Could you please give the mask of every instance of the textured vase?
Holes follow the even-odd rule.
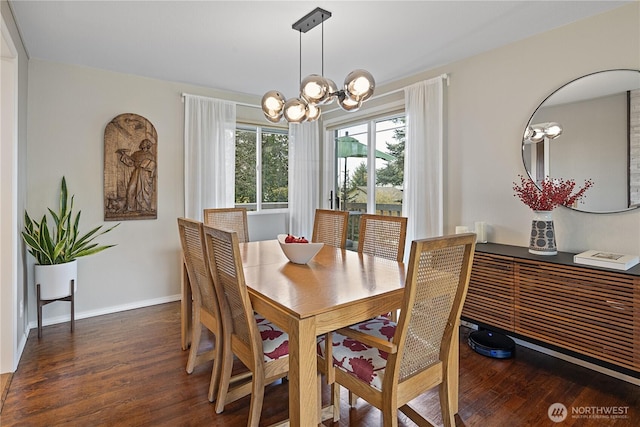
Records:
[[[557,251],[552,211],[534,211],[534,216],[532,221],[529,251],[530,253],[540,255],[556,255]]]

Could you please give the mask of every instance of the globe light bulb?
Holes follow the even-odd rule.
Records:
[[[350,98],[356,101],[363,101],[372,96],[375,86],[375,81],[370,73],[365,70],[357,69],[348,74],[344,83],[345,90]]]
[[[554,139],[561,135],[563,130],[560,124],[559,124],[555,122],[549,122],[551,123],[547,123],[544,129],[545,136],[549,138],[550,139]]]
[[[329,84],[325,78],[315,74],[311,74],[302,80],[300,89],[301,97],[311,104],[316,104],[322,102],[329,94],[330,89]]]
[[[286,101],[284,105],[284,116],[287,121],[291,123],[301,123],[306,119],[308,110],[307,105],[304,101],[298,98],[293,98]]]
[[[338,95],[338,103],[343,110],[348,111],[356,111],[362,106],[362,101],[357,101],[352,99],[342,90]]]
[[[283,113],[283,109],[285,104],[285,99],[283,95],[276,91],[272,90],[267,92],[263,97],[261,102],[262,106],[262,110],[266,118],[270,121],[275,123],[279,122],[282,117]]]
[[[308,110],[307,114],[306,121],[311,122],[316,120],[319,118],[321,114],[321,110],[316,105],[309,103],[307,106],[307,110]]]
[[[332,102],[337,98],[338,94],[338,89],[336,84],[333,80],[326,78],[325,79],[328,85],[328,91],[327,95],[324,100],[318,103],[320,105],[324,105],[328,104]]]
[[[533,143],[538,143],[543,141],[545,136],[545,133],[543,128],[537,125],[535,125],[531,127],[531,130],[529,140]]]

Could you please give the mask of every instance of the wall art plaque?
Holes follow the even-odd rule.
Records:
[[[106,125],[104,136],[104,220],[124,220],[157,219],[157,179],[158,175],[157,166],[157,133],[154,126],[145,118],[137,114],[128,113],[118,115]]]

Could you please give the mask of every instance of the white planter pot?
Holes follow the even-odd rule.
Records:
[[[40,298],[46,300],[56,299],[71,295],[71,280],[74,280],[74,294],[77,290],[77,260],[63,264],[45,265],[35,265],[35,285],[40,284],[41,295]]]

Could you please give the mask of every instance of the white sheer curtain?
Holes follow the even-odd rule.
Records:
[[[236,107],[235,103],[217,99],[185,94],[184,162],[184,172],[185,216],[192,219],[203,220],[203,208],[234,207],[235,179],[235,145]]]
[[[313,225],[315,210],[318,206],[319,192],[319,132],[318,121],[289,125],[289,233],[298,236],[304,236],[310,240],[313,229]]]
[[[436,78],[414,84],[405,88],[406,135],[404,183],[403,214],[409,218],[407,229],[407,242],[417,239],[443,235],[443,77]]]

